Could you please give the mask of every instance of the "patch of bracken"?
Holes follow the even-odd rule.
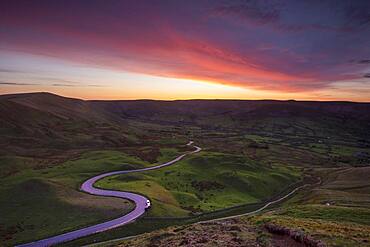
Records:
[[[285,227],[270,223],[268,223],[264,225],[264,226],[267,231],[274,234],[282,235],[286,235],[290,237],[296,241],[300,243],[302,243],[309,247],[326,247],[326,244],[319,240],[314,239],[313,237],[309,235],[304,233],[303,231],[293,230]]]
[[[219,189],[223,189],[224,187],[225,186],[217,182],[213,181],[192,181],[191,183],[192,187],[193,187],[199,191],[205,191]]]
[[[176,234],[172,233],[162,233],[164,234],[156,235],[152,236],[150,239],[150,245],[153,246],[153,247],[157,245],[157,243],[161,240],[172,236]]]

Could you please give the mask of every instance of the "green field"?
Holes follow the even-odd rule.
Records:
[[[133,206],[131,202],[125,200],[92,196],[78,191],[80,184],[89,177],[106,171],[130,169],[146,166],[146,163],[118,151],[94,151],[84,153],[73,160],[67,161],[53,167],[40,169],[37,164],[32,164],[32,160],[16,157],[9,157],[3,158],[1,163],[2,171],[12,171],[12,175],[1,178],[0,197],[0,230],[1,242],[9,244],[33,240],[62,233],[93,224],[115,217],[131,210]],[[24,162],[29,162],[28,168],[24,167]],[[12,164],[17,164],[17,170]]]
[[[347,247],[356,246],[364,247],[369,246],[370,238],[370,208],[367,204],[368,200],[369,174],[368,167],[353,167],[349,168],[328,168],[311,171],[316,176],[322,176],[322,182],[302,190],[278,207],[274,207],[266,212],[253,216],[241,217],[233,220],[171,227],[151,232],[132,239],[108,242],[99,246],[143,246],[149,246],[154,243],[160,243],[164,245],[179,245],[185,241],[197,240],[212,245],[221,245],[226,238],[231,242],[238,240],[239,244],[252,245],[258,244],[262,246],[275,243],[276,239],[297,243],[288,237],[273,234],[266,231],[265,224],[272,224],[294,230],[302,236],[309,236],[313,239],[322,240],[328,246],[343,246]],[[105,240],[109,239],[107,233],[87,239],[70,243],[72,244],[90,242],[94,239]],[[144,228],[146,221],[136,222],[136,229]],[[157,228],[166,226],[166,222],[160,222],[152,221]],[[119,237],[122,232],[118,230],[113,232],[112,236]],[[209,233],[216,233],[223,238],[218,238]],[[342,192],[345,192],[346,201],[343,201]],[[177,222],[178,225],[191,223]],[[203,233],[199,235],[195,233],[199,231]],[[133,227],[126,230],[132,231]],[[330,202],[329,206],[325,202]]]
[[[315,169],[314,174],[322,178],[321,184],[300,192],[282,207],[268,214],[254,217],[253,220],[259,224],[262,222],[272,222],[279,225],[295,229],[299,229],[317,238],[323,240],[330,246],[369,246],[370,238],[370,200],[369,196],[370,180],[370,167],[349,167],[347,168],[335,168]]]
[[[300,177],[300,173],[299,169],[281,166],[265,167],[242,156],[229,154],[201,151],[203,152],[191,156],[171,166],[157,170],[134,174],[127,174],[106,178],[97,182],[97,186],[104,188],[136,192],[147,195],[153,201],[153,206],[149,213],[150,216],[184,216],[226,208],[242,204],[254,203],[265,200],[282,191],[289,185],[298,181]]]
[[[339,222],[349,222],[361,224],[368,225],[370,226],[370,209],[362,208],[354,208],[337,206],[310,204],[308,205],[296,206],[287,208],[281,212],[281,215],[287,216],[295,218],[300,218],[321,219],[326,221]]]

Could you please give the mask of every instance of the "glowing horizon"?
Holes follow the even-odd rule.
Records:
[[[359,1],[351,5],[344,3],[336,4],[336,9],[316,3],[306,4],[289,1],[281,5],[274,5],[272,1],[260,2],[231,2],[227,1],[175,3],[171,2],[149,2],[91,1],[89,5],[81,1],[45,2],[37,1],[23,1],[1,2],[0,7],[5,11],[0,17],[0,94],[45,91],[71,97],[86,99],[192,99],[196,98],[211,99],[270,99],[370,101],[370,49],[368,45],[370,38],[370,31],[366,22],[366,11],[370,6],[366,1]],[[313,18],[313,13],[321,13]]]

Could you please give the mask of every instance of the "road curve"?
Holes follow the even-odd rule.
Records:
[[[28,247],[40,247],[49,246],[87,236],[96,233],[101,232],[127,224],[133,221],[145,213],[146,203],[148,199],[144,196],[138,194],[127,192],[101,189],[94,187],[94,183],[103,178],[114,175],[147,171],[157,169],[174,164],[186,156],[201,151],[201,147],[194,146],[192,140],[186,145],[195,147],[195,150],[181,155],[174,159],[163,164],[146,168],[132,170],[118,171],[110,172],[95,176],[87,180],[82,184],[80,189],[83,191],[93,195],[117,197],[130,200],[134,202],[135,206],[134,210],[125,215],[115,219],[102,223],[77,230],[59,235],[48,238],[25,244],[19,245],[17,246]]]
[[[271,205],[279,202],[287,198],[293,194],[300,189],[309,185],[310,184],[307,184],[297,187],[287,194],[283,196],[276,200],[267,203],[261,207],[253,211],[241,214],[223,217],[200,221],[196,222],[196,224],[200,224],[205,223],[218,221],[231,219],[236,218],[243,216],[252,215],[262,211]],[[130,239],[137,237],[144,234],[139,234],[137,235],[133,235],[120,238],[113,239],[92,244],[84,245],[84,247],[87,247],[100,246],[101,244],[108,243]]]

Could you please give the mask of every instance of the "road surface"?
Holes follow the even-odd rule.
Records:
[[[134,210],[125,215],[115,219],[102,223],[77,230],[59,235],[26,244],[18,245],[24,247],[38,247],[49,246],[64,242],[69,241],[96,233],[101,232],[127,224],[138,218],[145,213],[147,198],[144,196],[138,194],[127,192],[108,190],[100,189],[93,186],[95,182],[103,178],[110,176],[129,173],[148,171],[171,165],[179,161],[186,156],[201,151],[201,147],[194,146],[192,140],[186,145],[195,147],[195,150],[181,155],[176,158],[175,159],[163,164],[146,168],[131,170],[110,172],[95,176],[87,180],[82,184],[80,189],[83,191],[93,195],[108,196],[121,198],[130,200],[134,202],[135,206]]]

